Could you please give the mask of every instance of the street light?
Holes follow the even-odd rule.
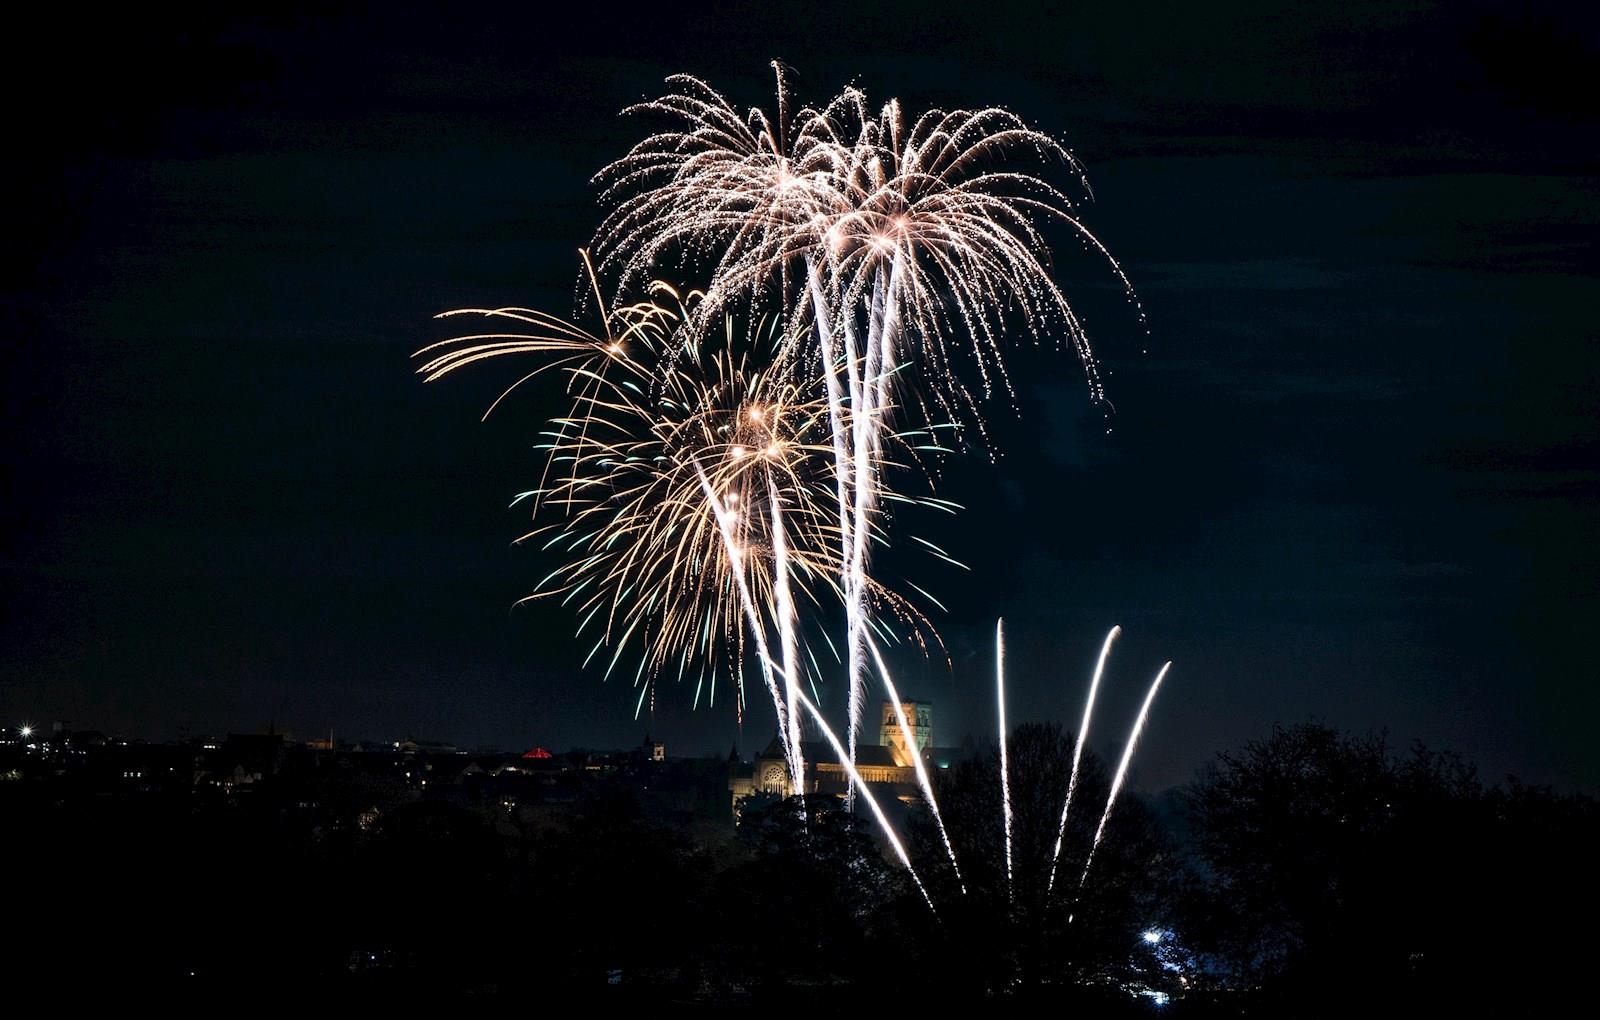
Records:
[[[33,733],[33,728],[27,724],[23,724],[19,729],[20,736],[24,739],[27,739],[31,737]]]

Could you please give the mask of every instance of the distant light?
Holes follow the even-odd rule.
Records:
[[[1155,929],[1143,931],[1142,936],[1144,942],[1151,945],[1159,944],[1163,938],[1163,933]]]
[[[33,733],[33,728],[29,725],[25,724],[20,727],[20,735],[25,739],[31,737]]]

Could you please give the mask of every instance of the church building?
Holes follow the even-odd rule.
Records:
[[[909,701],[901,703],[913,744],[908,746],[891,701],[881,704],[879,744],[857,744],[856,769],[879,803],[894,801],[910,806],[921,802],[921,793],[915,774],[913,756],[919,756],[929,773],[948,767],[958,757],[958,749],[934,747],[933,706],[931,702]],[[728,780],[736,819],[743,799],[757,794],[784,797],[794,793],[780,742],[776,736],[748,767],[736,768]],[[843,797],[849,789],[849,775],[830,744],[821,740],[803,740],[801,748],[805,772],[805,793]]]

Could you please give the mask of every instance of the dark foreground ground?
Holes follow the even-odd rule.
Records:
[[[299,749],[269,737],[154,747],[72,735],[3,749],[0,814],[4,819],[8,993],[16,1002],[139,1001],[414,1004],[422,1001],[722,1013],[781,1010],[1032,1007],[1089,1016],[1318,1016],[1391,1009],[1510,1016],[1583,997],[1596,907],[1596,802],[1508,782],[1486,785],[1461,759],[1308,726],[1281,729],[1219,759],[1186,790],[1120,803],[1083,884],[1077,882],[1105,789],[1104,769],[1090,762],[1051,889],[1048,875],[1071,744],[1055,727],[1024,726],[1011,739],[1015,868],[1006,879],[995,754],[980,748],[939,776],[939,798],[963,874],[958,882],[925,811],[906,808],[899,822],[933,910],[869,824],[827,798],[739,803],[737,825],[725,782],[736,761],[650,761],[647,755],[476,756],[415,749]]]

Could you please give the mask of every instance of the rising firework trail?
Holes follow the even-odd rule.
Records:
[[[1116,800],[1125,779],[1133,754],[1158,690],[1172,664],[1169,660],[1163,666],[1148,691],[1130,734],[1107,797],[1105,807],[1086,856],[1083,870],[1078,887],[1081,892],[1086,882],[1094,854],[1101,842]]]
[[[997,620],[995,636],[996,650],[996,672],[999,740],[999,762],[1004,838],[1004,853],[1009,897],[1012,889],[1013,877],[1013,859],[1012,846],[1013,814],[1011,801],[1007,749],[1007,730],[1005,689],[1003,620]]]
[[[1066,831],[1068,816],[1078,782],[1082,753],[1086,743],[1098,689],[1113,642],[1121,632],[1120,626],[1113,626],[1106,636],[1096,664],[1074,747],[1068,787],[1058,827],[1058,835],[1053,851],[1046,895],[1052,892]]]

